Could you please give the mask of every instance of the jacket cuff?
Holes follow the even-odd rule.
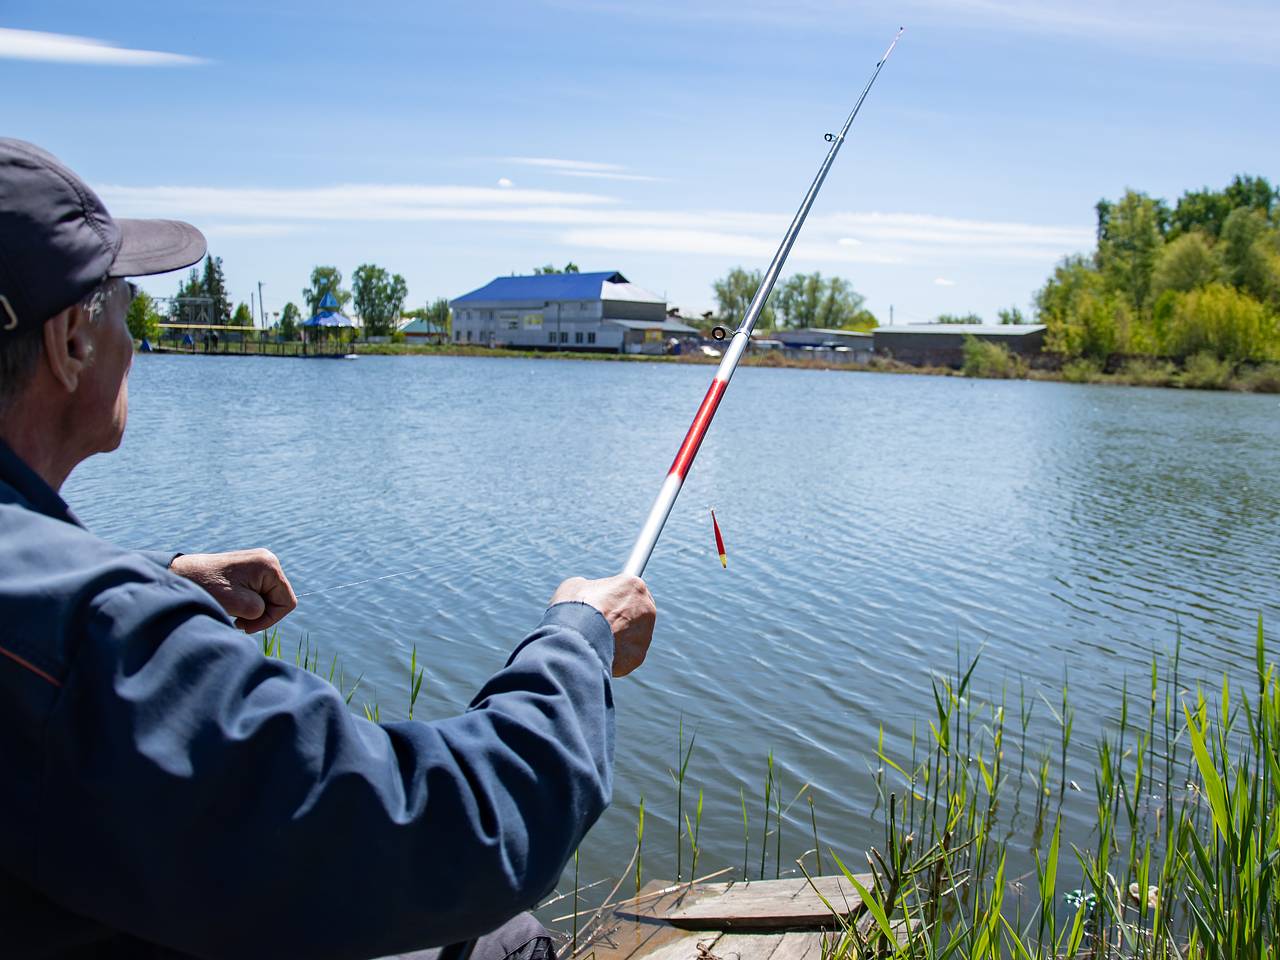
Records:
[[[568,601],[551,605],[545,613],[538,627],[555,626],[568,628],[582,635],[598,656],[607,675],[611,676],[614,656],[614,642],[612,632],[603,614],[591,605],[580,601]]]
[[[144,550],[137,552],[143,557],[159,566],[163,569],[167,570],[175,559],[183,554],[178,551],[156,551]]]

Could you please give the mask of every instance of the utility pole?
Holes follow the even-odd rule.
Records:
[[[263,329],[267,327],[265,305],[262,295],[262,282],[258,280],[258,305],[261,316]]]
[[[251,311],[251,317],[256,317],[256,310],[254,302],[254,294],[251,290],[251,305],[250,303]]]
[[[890,306],[890,321],[889,325],[893,326],[894,308],[892,304]]]

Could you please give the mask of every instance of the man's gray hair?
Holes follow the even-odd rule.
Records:
[[[0,415],[4,415],[33,379],[43,352],[43,323],[6,332],[0,332]],[[111,291],[112,278],[107,278],[78,304],[88,313],[91,321],[96,323],[103,311]]]

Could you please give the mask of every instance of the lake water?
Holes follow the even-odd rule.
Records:
[[[875,841],[873,753],[881,723],[889,752],[903,757],[912,723],[929,718],[934,674],[981,648],[980,687],[1041,690],[1053,701],[1067,672],[1077,713],[1071,775],[1091,790],[1090,750],[1126,678],[1142,682],[1153,656],[1183,636],[1183,675],[1219,684],[1223,671],[1247,675],[1257,614],[1280,625],[1280,401],[1277,397],[748,367],[737,373],[646,574],[660,611],[654,645],[643,669],[619,683],[616,801],[582,848],[583,880],[618,874],[634,849],[636,800],[646,797],[645,874],[673,876],[677,724],[698,732],[686,797],[705,789],[700,872],[742,861],[741,786],[751,807],[755,859],[765,759],[771,749],[786,798],[811,782],[824,843],[850,854]],[[306,597],[282,629],[287,650],[303,636],[365,678],[355,702],[377,698],[384,720],[404,716],[410,648],[427,670],[418,717],[456,713],[538,618],[555,585],[567,575],[605,576],[619,569],[713,372],[707,366],[407,357],[339,361],[142,355],[132,369],[130,427],[122,450],[82,465],[63,492],[92,530],[119,543],[196,552],[264,545],[278,553],[299,594],[418,567],[414,574]],[[810,846],[805,802],[786,821],[784,862]],[[714,506],[724,532],[730,567],[720,569],[707,509]]]

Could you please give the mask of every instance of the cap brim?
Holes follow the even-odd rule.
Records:
[[[179,221],[152,219],[116,219],[116,223],[122,234],[121,246],[109,271],[111,277],[141,276],[164,273],[194,264],[204,257],[207,249],[206,240],[199,230],[187,223]]]

